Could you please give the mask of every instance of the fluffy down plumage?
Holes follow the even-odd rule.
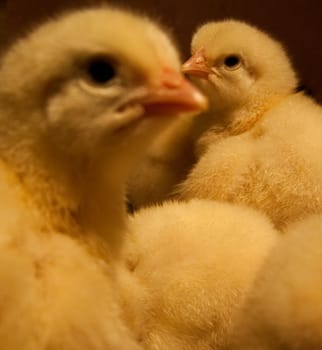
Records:
[[[127,262],[133,274],[140,282],[142,289],[140,294],[127,289],[128,299],[133,301],[132,310],[138,310],[139,319],[137,321],[143,325],[140,337],[147,349],[192,350],[200,350],[221,349],[226,342],[237,311],[243,302],[260,266],[278,237],[269,220],[252,209],[235,205],[203,200],[193,200],[187,203],[166,202],[161,205],[138,211],[131,220],[129,227],[132,234],[127,253]]]
[[[271,349],[300,350],[310,349],[317,350],[322,348],[322,332],[321,328],[322,316],[322,250],[321,246],[322,238],[322,216],[316,215],[307,218],[288,227],[279,244],[274,248],[260,271],[246,303],[238,317],[239,321],[235,327],[230,345],[226,349],[233,350],[245,350],[260,349],[267,350]]]
[[[184,64],[183,70],[200,78],[198,84],[208,95],[211,107],[207,116],[213,120],[213,125],[199,141],[199,150],[201,157],[186,179],[178,188],[178,195],[180,199],[199,198],[217,199],[237,203],[242,203],[258,209],[267,214],[279,228],[306,215],[321,212],[322,206],[322,165],[320,161],[322,150],[322,108],[310,98],[300,93],[295,93],[297,78],[291,63],[281,45],[265,33],[243,22],[229,20],[204,24],[194,35],[192,42],[192,58]]]

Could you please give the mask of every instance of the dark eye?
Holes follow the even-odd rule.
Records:
[[[241,62],[239,57],[235,55],[228,55],[224,60],[224,64],[226,67],[231,69],[236,68],[239,66],[240,62]]]
[[[94,83],[99,84],[106,84],[116,76],[116,71],[114,65],[105,58],[103,58],[97,57],[99,58],[95,58],[88,62],[87,69],[87,73],[89,77]]]

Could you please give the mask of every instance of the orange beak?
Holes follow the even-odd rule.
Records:
[[[208,108],[208,102],[205,96],[195,87],[180,73],[170,69],[165,68],[162,72],[157,84],[149,88],[148,95],[144,98],[142,102],[145,109],[148,114],[170,114],[184,112],[199,112]]]
[[[207,64],[207,62],[204,48],[201,48],[192,55],[190,59],[189,59],[182,65],[182,69],[181,69],[183,73],[195,76],[202,78],[207,79],[209,74],[211,73],[211,70]]]

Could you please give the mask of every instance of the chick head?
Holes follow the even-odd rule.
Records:
[[[283,47],[268,35],[254,27],[238,20],[226,20],[217,22],[210,22],[200,27],[193,36],[191,46],[192,56],[183,66],[183,72],[201,78],[198,82],[211,101],[211,107],[216,110],[229,110],[237,108],[258,97],[264,99],[272,96],[289,94],[297,87],[297,78],[291,63]]]
[[[1,82],[0,93],[0,106],[7,111],[6,116],[18,131],[30,130],[34,138],[41,137],[58,148],[73,155],[87,153],[114,152],[120,145],[125,149],[131,146],[131,140],[135,140],[135,145],[145,145],[148,140],[154,137],[158,128],[167,123],[167,116],[189,111],[197,111],[205,107],[206,99],[180,74],[180,63],[177,51],[171,40],[164,30],[145,17],[121,10],[107,7],[83,10],[66,14],[44,24],[13,46],[4,57],[0,71]]]

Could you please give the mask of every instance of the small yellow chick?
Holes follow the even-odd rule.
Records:
[[[138,315],[137,324],[141,324],[139,337],[147,350],[165,349],[170,350],[219,350],[225,345],[237,312],[242,305],[260,267],[279,236],[268,219],[254,210],[241,206],[205,200],[192,200],[188,202],[165,202],[161,205],[140,210],[134,214],[129,225],[131,243],[127,249],[127,263],[133,274],[140,282],[142,288],[140,292],[126,287],[127,300],[132,300],[132,313]]]
[[[282,46],[267,34],[248,24],[234,20],[206,23],[194,35],[192,41],[192,57],[183,66],[183,71],[197,77],[198,83],[210,100],[210,109],[205,117],[212,119],[213,125],[199,141],[198,150],[200,159],[177,190],[180,199],[198,198],[217,199],[237,203],[243,203],[258,209],[267,214],[278,228],[307,215],[322,212],[322,164],[319,157],[322,152],[322,108],[309,97],[295,91],[297,84],[297,78],[291,63]]]
[[[0,220],[0,349],[12,350],[137,350],[141,348],[135,335],[125,323],[123,305],[117,284],[120,258],[127,222],[124,201],[126,178],[137,156],[144,151],[149,141],[180,112],[202,109],[206,100],[181,74],[177,52],[165,31],[147,18],[109,7],[102,7],[70,13],[47,22],[14,45],[2,59],[0,70],[0,188],[1,199]]]
[[[231,336],[231,343],[226,349],[233,350],[255,350],[259,349],[272,350],[280,349],[291,350],[320,350],[322,346],[322,331],[321,327],[322,317],[322,215],[314,215],[290,225],[278,245],[274,248],[260,271],[252,289],[249,297],[238,317],[238,321]]]

